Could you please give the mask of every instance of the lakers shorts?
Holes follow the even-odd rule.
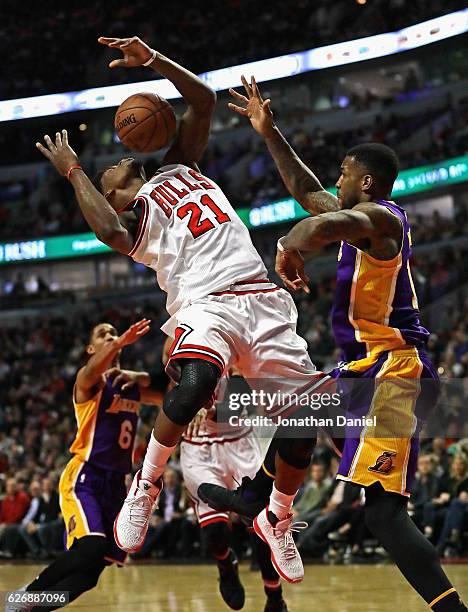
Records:
[[[65,524],[66,536],[66,549],[70,548],[75,540],[88,535],[95,535],[105,537],[108,543],[105,559],[121,565],[125,562],[126,553],[119,548],[115,542],[113,532],[113,523],[126,497],[127,491],[124,474],[105,471],[77,458],[73,457],[67,465],[61,477],[59,487],[61,509]]]
[[[376,358],[367,358],[348,363],[343,367],[334,371],[347,402],[346,421],[352,423],[346,428],[343,450],[337,478],[364,486],[379,482],[385,490],[409,497],[415,474],[419,445],[419,433],[431,409],[437,401],[439,390],[438,375],[428,356],[420,349],[410,347],[400,350],[384,352]],[[362,424],[357,431],[355,423],[362,420]]]

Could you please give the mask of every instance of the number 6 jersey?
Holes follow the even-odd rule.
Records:
[[[126,474],[132,471],[132,458],[140,407],[140,393],[137,386],[122,391],[119,385],[113,387],[113,381],[108,378],[94,396],[87,401],[80,403],[76,401],[74,388],[73,395],[73,402],[77,424],[77,432],[69,451],[81,460],[105,470],[109,470]]]
[[[134,260],[155,270],[159,285],[167,294],[167,310],[171,316],[188,302],[227,288],[238,281],[266,278],[267,272],[262,260],[253,245],[248,231],[222,191],[216,184],[191,168],[181,165],[163,166],[140,190],[135,197],[123,210],[134,210],[139,220],[134,245],[129,254]]]

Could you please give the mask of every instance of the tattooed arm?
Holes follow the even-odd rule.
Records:
[[[242,80],[247,96],[243,95],[230,88],[230,94],[245,106],[240,106],[230,103],[228,107],[249,119],[253,127],[264,139],[285,185],[289,192],[307,212],[313,215],[340,210],[337,198],[325,190],[319,180],[314,174],[301,160],[275,125],[269,99],[264,101],[253,76],[250,86],[242,75]]]

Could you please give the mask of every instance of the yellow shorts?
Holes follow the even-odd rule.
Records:
[[[418,435],[427,412],[427,407],[435,403],[438,392],[438,376],[427,355],[414,347],[382,353],[377,360],[364,359],[348,363],[338,376],[339,382],[348,388],[348,404],[347,419],[354,420],[354,424],[347,426],[343,452],[336,478],[365,486],[380,482],[386,491],[409,496],[414,478],[419,447]],[[366,422],[355,425],[361,419]]]

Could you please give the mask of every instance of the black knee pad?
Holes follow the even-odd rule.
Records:
[[[166,416],[174,423],[180,426],[188,425],[201,408],[210,402],[212,398],[219,380],[221,373],[218,367],[206,361],[198,359],[191,360],[181,360],[181,376],[179,384],[166,395],[163,406],[163,410]]]
[[[218,522],[212,523],[202,528],[202,531],[208,551],[210,555],[220,555],[224,553],[229,546],[229,530],[225,521],[220,521]]]
[[[306,469],[310,465],[316,442],[315,438],[281,438],[279,437],[277,451],[281,459],[290,466],[297,469]]]

